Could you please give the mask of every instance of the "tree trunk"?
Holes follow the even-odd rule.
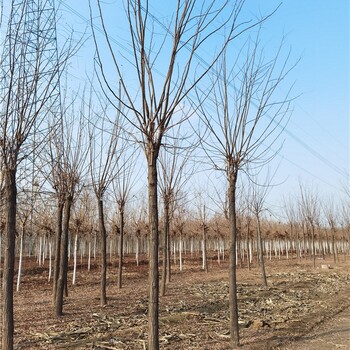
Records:
[[[170,283],[171,281],[171,241],[170,230],[168,230],[167,241],[167,254],[166,252],[167,260],[167,283]]]
[[[54,273],[53,286],[53,304],[55,307],[56,303],[57,283],[59,275],[60,263],[61,249],[62,227],[63,215],[64,203],[60,201],[59,201],[57,210],[56,235],[55,259]]]
[[[182,233],[180,230],[179,245],[179,268],[181,273],[183,269],[182,250],[183,246],[182,239]]]
[[[19,292],[21,283],[22,268],[23,250],[23,241],[25,233],[25,227],[26,223],[24,222],[22,227],[22,231],[20,237],[20,241],[19,258],[18,269],[17,278],[17,282],[16,291]]]
[[[51,237],[49,240],[49,270],[48,277],[48,281],[49,283],[51,279],[52,269],[52,248]]]
[[[203,224],[202,233],[202,268],[207,274],[208,270],[207,255],[207,244],[206,233],[207,229],[205,224],[203,221],[202,226]]]
[[[315,230],[313,225],[312,224],[312,229],[311,233],[312,235],[311,239],[312,249],[313,267],[316,268],[316,255],[315,238]]]
[[[248,222],[247,235],[247,263],[248,269],[250,272],[251,268],[251,250],[250,245],[251,247],[250,237],[249,224]]]
[[[237,179],[236,175],[231,175],[229,179],[228,197],[229,205],[229,222],[230,242],[230,246],[229,275],[229,298],[230,320],[230,331],[231,339],[230,337],[231,345],[232,349],[239,347],[240,342],[239,335],[238,312],[237,282],[236,270],[237,266],[236,255],[237,229],[236,202],[236,183]]]
[[[16,169],[5,172],[5,189],[6,211],[5,247],[4,254],[3,277],[3,294],[2,327],[2,350],[13,350],[14,322],[13,297],[14,266],[15,264],[15,250],[16,228],[16,213],[17,199],[16,176]]]
[[[161,296],[165,296],[166,291],[167,275],[169,271],[168,270],[168,248],[169,228],[169,203],[164,202],[164,232],[163,253],[163,266],[162,270],[161,291]]]
[[[75,235],[74,243],[73,260],[74,258],[73,271],[72,284],[74,285],[76,284],[76,280],[77,262],[77,254],[78,236],[78,232],[76,232]]]
[[[267,288],[267,280],[265,268],[263,252],[263,247],[261,234],[260,221],[258,213],[256,216],[257,224],[257,236],[258,250],[259,262],[261,269],[263,282],[263,286],[266,288]]]
[[[0,228],[0,270],[2,267],[2,247],[3,233],[1,229],[1,227]],[[1,226],[1,222],[0,225]]]
[[[149,345],[148,350],[159,350],[159,280],[158,257],[158,248],[159,244],[158,229],[158,210],[157,187],[157,170],[155,150],[151,149],[147,157],[148,165],[148,191],[149,213],[149,305],[148,316],[149,336],[148,341]]]
[[[140,237],[136,236],[136,250],[135,255],[136,265],[139,266],[139,238]]]
[[[337,261],[337,249],[335,241],[335,230],[336,229],[332,228],[332,249],[334,262],[336,265]]]
[[[88,249],[88,271],[90,271],[91,267],[91,239],[89,236]]]
[[[73,200],[73,196],[68,196],[65,203],[62,236],[61,240],[60,257],[59,273],[57,283],[56,297],[55,304],[55,308],[56,316],[59,317],[63,315],[63,302],[65,289],[67,288],[68,257],[68,253],[69,225],[70,220],[71,208]]]
[[[99,230],[101,237],[101,255],[102,259],[101,270],[101,305],[103,306],[107,304],[106,281],[107,283],[107,236],[104,219],[104,213],[103,202],[102,197],[98,198],[98,206],[99,226]]]
[[[119,255],[119,261],[118,280],[118,288],[122,289],[122,278],[123,260],[123,256],[124,250],[123,252],[124,236],[124,207],[121,207],[119,208],[120,212],[120,236]]]
[[[39,237],[39,245],[37,254],[38,260],[38,265],[41,266],[42,264],[41,257],[42,259],[42,237]]]

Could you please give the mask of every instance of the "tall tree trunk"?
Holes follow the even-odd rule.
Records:
[[[169,271],[168,270],[168,248],[169,228],[169,203],[164,202],[164,232],[163,253],[163,266],[162,270],[161,291],[161,296],[165,296],[166,291],[167,275]]]
[[[90,271],[91,267],[91,239],[89,236],[88,249],[88,271]]]
[[[296,234],[295,233],[296,237],[296,252],[298,261],[302,260],[301,259],[302,254],[301,250],[301,246],[299,230],[297,226],[296,228],[296,232],[295,230]]]
[[[249,272],[251,269],[251,264],[250,243],[251,245],[250,238],[250,230],[249,223],[248,221],[247,234],[247,264]]]
[[[74,285],[76,284],[76,280],[77,264],[77,255],[78,237],[78,232],[75,233],[74,244],[73,258],[74,260],[73,267],[73,271],[72,284]]]
[[[148,350],[159,350],[159,280],[158,257],[158,248],[159,244],[158,229],[158,209],[157,186],[157,170],[155,149],[154,151],[153,147],[147,157],[148,165],[148,191],[149,213],[149,308],[148,315],[149,337],[148,341],[149,345]]]
[[[14,322],[13,297],[14,268],[15,262],[15,250],[16,228],[16,211],[17,199],[16,176],[16,169],[5,172],[5,189],[6,211],[5,247],[4,254],[3,277],[3,299],[2,322],[2,350],[13,350]]]
[[[124,252],[123,248],[124,240],[124,208],[122,205],[119,209],[120,213],[120,236],[119,255],[119,261],[118,280],[118,288],[122,288],[122,278],[123,260],[123,256]]]
[[[229,254],[230,258],[229,263],[229,298],[230,320],[230,331],[231,339],[230,337],[231,345],[232,349],[239,347],[240,341],[239,335],[238,312],[237,280],[236,271],[237,266],[236,255],[237,231],[236,196],[236,186],[237,176],[232,174],[229,178],[228,198],[229,204],[229,221],[230,243],[230,250]]]
[[[2,267],[2,248],[3,232],[1,226],[1,221],[0,224],[0,270]]]
[[[98,206],[99,226],[99,230],[101,237],[101,253],[102,258],[101,271],[101,305],[103,306],[107,304],[106,281],[107,283],[107,236],[104,219],[104,214],[103,201],[101,197],[98,200]]]
[[[167,272],[166,276],[167,280],[166,282],[169,284],[171,281],[171,242],[170,229],[168,229],[167,238],[167,251],[166,255],[167,259]]]
[[[56,303],[57,283],[59,275],[60,263],[61,249],[62,227],[63,215],[64,203],[60,201],[58,203],[57,213],[56,232],[56,237],[55,258],[54,272],[53,287],[53,304],[55,307]]]
[[[73,196],[69,195],[66,200],[65,204],[64,213],[63,226],[61,242],[60,255],[59,276],[58,274],[57,287],[56,294],[55,307],[56,316],[59,317],[63,315],[63,302],[65,289],[67,288],[68,259],[69,229],[70,216],[71,212],[71,208],[73,200]]]
[[[23,250],[23,241],[25,233],[25,228],[26,224],[27,223],[23,222],[21,235],[20,236],[20,245],[18,269],[17,278],[17,282],[16,291],[19,292],[21,283],[22,272],[22,268]]]
[[[334,262],[336,265],[337,261],[337,249],[335,239],[335,228],[332,228],[332,249]]]
[[[50,236],[49,243],[49,270],[48,277],[48,281],[49,283],[51,279],[52,269],[52,245],[51,238]]]
[[[183,250],[182,234],[182,230],[180,230],[179,235],[179,268],[181,273],[183,269],[182,248]]]
[[[257,237],[258,251],[259,263],[261,268],[263,283],[263,285],[266,289],[267,287],[267,280],[265,266],[264,262],[263,249],[262,239],[261,234],[261,230],[260,223],[259,214],[256,215],[257,225]]]
[[[313,263],[313,267],[316,268],[316,254],[315,237],[315,232],[314,225],[312,225],[312,231],[311,229],[312,238],[311,236],[312,253]]]
[[[203,221],[202,226],[203,224],[202,231],[202,268],[207,274],[208,270],[207,253],[207,243],[206,232],[207,230],[206,225]]]
[[[136,234],[136,248],[135,255],[136,265],[139,266],[139,249],[140,241],[139,243],[139,238]]]

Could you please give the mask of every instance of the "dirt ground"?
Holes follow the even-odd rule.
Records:
[[[238,281],[240,328],[242,349],[252,350],[284,349],[321,349],[349,348],[350,298],[350,257],[340,257],[340,262],[335,264],[330,260],[317,260],[317,269],[313,268],[310,260],[272,260],[266,262],[269,285],[267,289],[262,288],[260,270],[256,266],[249,271],[246,267],[238,268]],[[134,350],[147,348],[147,265],[144,263],[137,267],[132,259],[128,258],[124,273],[124,286],[120,291],[117,287],[117,267],[110,265],[108,275],[108,305],[101,308],[99,300],[99,268],[96,263],[89,273],[85,266],[78,266],[77,285],[71,286],[71,270],[69,274],[69,295],[64,306],[64,316],[58,319],[54,315],[52,301],[52,284],[48,280],[48,262],[39,269],[34,261],[25,260],[21,291],[15,294],[15,337],[16,349],[127,349]],[[160,299],[160,349],[186,349],[218,350],[229,349],[229,335],[228,284],[227,261],[218,265],[214,258],[209,262],[209,274],[200,270],[200,258],[194,259],[187,257],[184,263],[184,270],[181,274],[176,267],[166,295]]]
[[[346,307],[341,312],[325,322],[315,329],[309,334],[299,338],[298,340],[280,349],[287,350],[328,350],[343,349],[345,350],[350,349],[350,307]]]

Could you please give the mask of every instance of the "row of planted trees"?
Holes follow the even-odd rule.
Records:
[[[250,268],[256,261],[261,265],[261,259],[313,259],[315,265],[316,259],[322,259],[331,254],[335,263],[350,251],[348,214],[343,207],[344,218],[337,222],[329,222],[329,206],[323,210],[323,217],[314,217],[315,225],[313,229],[307,220],[303,219],[304,203],[301,199],[298,207],[284,207],[287,214],[299,209],[299,216],[290,221],[278,222],[261,217],[259,223],[254,216],[241,214],[238,218],[238,231],[236,255],[239,266]],[[201,213],[190,213],[183,208],[177,210],[170,216],[168,236],[161,238],[161,246],[163,247],[161,257],[165,264],[180,271],[194,259],[201,260],[203,271],[208,269],[207,260],[220,264],[227,259],[229,246],[228,223],[224,215],[215,214],[204,222]],[[148,232],[146,215],[142,215],[133,207],[124,208],[124,218],[120,219],[120,209],[117,203],[109,203],[109,208],[113,207],[114,214],[106,221],[106,262],[118,267],[118,287],[122,287],[123,256],[128,256],[138,266],[141,259],[148,261],[149,249]],[[77,266],[85,266],[89,271],[92,265],[100,265],[103,248],[96,209],[92,206],[93,194],[86,191],[76,199],[73,206],[68,239],[68,260],[73,262],[72,282],[74,285],[77,277]],[[49,282],[53,276],[56,247],[55,220],[54,211],[37,207],[33,217],[29,217],[30,210],[24,211],[24,215],[18,217],[18,226],[17,255],[19,259],[17,271],[17,291],[20,287],[21,277],[22,258],[35,257],[38,265],[47,267]],[[169,280],[171,268],[162,276],[164,283],[162,294],[165,293],[165,285]],[[165,213],[162,214],[162,222],[166,219]],[[301,198],[308,194],[303,192]],[[25,209],[27,204],[21,203]],[[313,205],[320,206],[320,202]]]
[[[147,216],[147,210],[142,199],[138,201],[140,205],[128,205],[130,201],[128,184],[132,184],[129,171],[121,172],[113,178],[111,190],[108,194],[107,211],[104,215],[105,221],[105,233],[100,231],[100,221],[94,189],[87,185],[76,192],[70,206],[71,214],[65,226],[68,227],[67,238],[58,250],[57,212],[61,215],[55,192],[45,190],[36,183],[34,188],[22,188],[18,196],[17,225],[17,255],[19,259],[17,274],[17,291],[20,287],[22,261],[22,257],[35,256],[39,265],[43,265],[47,261],[48,279],[54,281],[54,303],[57,299],[57,288],[54,274],[59,260],[57,253],[61,248],[66,250],[67,266],[64,279],[67,284],[68,260],[73,259],[72,283],[75,284],[77,277],[77,265],[85,263],[89,271],[92,263],[101,265],[101,304],[107,303],[107,292],[105,284],[108,261],[118,266],[119,275],[118,284],[121,289],[124,254],[135,258],[135,265],[139,264],[140,257],[149,261],[150,246]],[[349,205],[345,202],[341,208],[335,208],[331,201],[323,205],[315,193],[301,185],[299,197],[292,198],[284,204],[285,218],[284,222],[277,222],[266,218],[264,213],[268,213],[264,197],[250,196],[256,184],[250,183],[248,193],[238,205],[236,259],[241,267],[250,267],[257,259],[261,266],[264,259],[275,259],[312,258],[315,264],[316,259],[332,254],[335,262],[343,255],[349,254]],[[185,178],[181,176],[174,181],[174,188],[181,184],[176,196],[163,204],[160,228],[165,233],[161,240],[163,265],[162,294],[166,292],[166,283],[170,281],[171,268],[178,268],[181,272],[188,263],[187,258],[202,259],[202,270],[208,270],[208,260],[215,261],[219,264],[227,259],[230,241],[225,195],[218,195],[218,200],[203,201],[202,194],[196,194],[190,202],[185,203],[183,193],[186,183]],[[175,157],[180,166],[174,166],[174,173],[184,169],[184,165]],[[163,169],[163,182],[168,183],[165,174],[169,175],[168,166]],[[221,201],[222,208],[214,210],[210,207]],[[160,194],[166,199],[166,191],[160,186]],[[1,236],[5,227],[5,221],[2,215]],[[267,284],[265,272],[263,268],[264,284]],[[129,169],[125,161],[123,170]],[[91,167],[85,174],[89,178]],[[133,159],[134,154],[129,154],[129,159]],[[169,204],[169,213],[164,209]]]
[[[296,237],[289,237],[285,231],[281,234],[277,231],[271,234],[271,223],[268,229],[261,228],[264,255],[271,260],[273,258],[284,258],[289,259],[313,257],[313,240],[311,234],[303,230],[295,233]],[[17,241],[17,256],[35,257],[39,266],[44,264],[46,260],[54,259],[55,240],[53,235],[42,233],[31,234],[31,231],[22,227],[22,232],[19,233],[20,240]],[[100,243],[97,230],[90,233],[75,231],[73,223],[68,243],[68,258],[80,258],[80,263],[87,261],[87,267],[90,271],[91,261],[95,261],[100,254]],[[181,255],[185,254],[191,257],[202,257],[203,243],[202,233],[198,230],[177,232],[173,231],[170,235],[170,252],[173,259],[181,265]],[[325,228],[318,228],[315,233],[314,244],[316,256],[324,258],[327,254],[334,256],[335,263],[340,255],[348,253],[348,229],[339,229],[334,238]],[[147,232],[129,233],[127,226],[123,242],[123,254],[134,257],[135,264],[139,265],[140,255],[147,257],[149,250]],[[259,250],[255,225],[251,225],[249,233],[240,232],[237,246],[237,253],[241,262],[248,261],[252,262]],[[206,229],[206,247],[209,252],[217,252],[218,263],[226,258],[228,245],[227,228],[221,230],[219,234],[210,224]],[[110,262],[114,262],[117,256],[119,258],[120,239],[119,230],[115,232],[111,231],[107,236],[107,254]],[[212,260],[217,256],[210,254]],[[278,224],[272,222],[272,226]],[[286,224],[283,229],[287,229]]]
[[[294,209],[289,210],[285,239],[268,238],[266,227],[275,225],[264,221],[266,190],[266,182],[261,191],[250,182],[248,188],[255,187],[248,197],[247,205],[239,203],[237,187],[242,173],[250,173],[266,166],[273,157],[272,146],[276,144],[290,117],[292,99],[287,78],[294,66],[289,62],[290,53],[284,53],[282,44],[266,56],[261,47],[262,26],[275,11],[259,18],[247,19],[243,0],[199,2],[195,0],[172,1],[167,16],[156,16],[153,1],[126,0],[121,22],[129,35],[128,44],[122,51],[111,35],[116,22],[105,15],[108,5],[98,0],[89,2],[91,35],[95,48],[95,73],[97,84],[89,76],[90,86],[76,93],[62,83],[67,64],[81,46],[81,41],[65,40],[61,51],[57,47],[55,10],[47,17],[46,2],[12,0],[1,58],[1,90],[0,171],[2,215],[1,232],[4,253],[3,272],[2,349],[13,350],[13,287],[16,253],[36,253],[41,264],[47,253],[52,258],[53,302],[56,316],[63,316],[63,302],[67,285],[68,259],[71,255],[98,255],[101,263],[101,304],[107,304],[106,284],[108,251],[118,246],[119,284],[121,288],[124,247],[136,255],[146,252],[149,268],[149,350],[159,350],[159,251],[162,242],[163,260],[162,295],[170,276],[171,257],[180,256],[187,250],[201,253],[204,271],[208,269],[207,252],[215,250],[221,260],[227,250],[229,256],[230,328],[232,348],[239,345],[236,268],[238,260],[248,256],[249,265],[257,252],[262,268],[264,258],[274,250],[276,255],[311,254],[315,261],[317,254],[331,252],[335,255],[348,251],[347,225],[343,225],[339,241],[339,227],[333,210],[327,210],[326,219],[331,231],[332,240],[322,238],[318,202],[302,188],[300,203],[302,215],[294,215]],[[215,221],[205,192],[195,211],[183,204],[191,177],[198,169],[190,164],[193,159],[222,173],[226,187],[221,196],[227,204]],[[140,179],[147,179],[147,208],[135,210],[134,219],[130,219],[130,201]],[[198,217],[195,221],[189,214],[195,212]],[[145,155],[140,161],[140,151]],[[282,97],[280,91],[288,91]]]

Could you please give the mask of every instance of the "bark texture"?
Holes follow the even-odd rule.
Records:
[[[59,200],[57,211],[56,235],[55,259],[54,271],[53,288],[53,304],[55,307],[56,299],[57,287],[57,283],[59,275],[60,261],[61,249],[62,227],[63,215],[64,203],[60,201]]]
[[[14,266],[15,264],[15,249],[16,227],[16,213],[17,199],[16,176],[16,170],[9,170],[5,175],[5,189],[6,211],[6,224],[5,249],[3,271],[3,299],[2,322],[2,350],[13,350],[14,322],[13,297]]]
[[[163,246],[163,259],[161,287],[161,296],[165,296],[166,290],[166,285],[168,282],[168,274],[169,276],[168,263],[169,259],[168,255],[168,251],[169,229],[169,205],[166,203],[164,203],[164,225]],[[169,279],[170,281],[170,276]]]
[[[263,253],[263,245],[261,233],[261,228],[259,216],[258,214],[256,218],[257,224],[257,236],[258,250],[259,262],[262,274],[263,284],[264,288],[267,288],[267,279],[265,266]]]
[[[60,256],[60,263],[59,274],[57,282],[57,287],[55,305],[55,312],[57,317],[63,316],[63,311],[64,293],[67,289],[67,285],[68,259],[68,254],[69,224],[70,220],[71,208],[73,200],[73,196],[68,196],[65,203],[64,213],[64,217],[62,235],[61,243]]]
[[[151,151],[148,157],[148,190],[149,212],[149,238],[150,242],[149,253],[149,308],[148,312],[149,322],[149,350],[159,350],[159,280],[158,257],[158,248],[159,244],[158,231],[158,209],[157,186],[157,174],[156,157],[153,150]]]
[[[105,226],[103,200],[100,198],[98,201],[98,206],[99,226],[99,230],[101,238],[101,254],[102,258],[101,269],[101,305],[103,306],[107,304],[106,279],[107,281],[107,235]]]
[[[232,349],[239,347],[240,343],[239,331],[238,316],[238,307],[237,284],[236,268],[237,266],[236,256],[237,234],[237,227],[236,204],[236,185],[237,177],[232,174],[229,178],[228,196],[229,206],[229,223],[230,241],[229,264],[229,296],[230,318],[230,325],[231,345]]]
[[[118,280],[118,288],[122,289],[122,278],[123,262],[124,248],[123,250],[124,242],[124,207],[120,207],[119,209],[120,215],[120,236],[119,255],[119,261]]]

